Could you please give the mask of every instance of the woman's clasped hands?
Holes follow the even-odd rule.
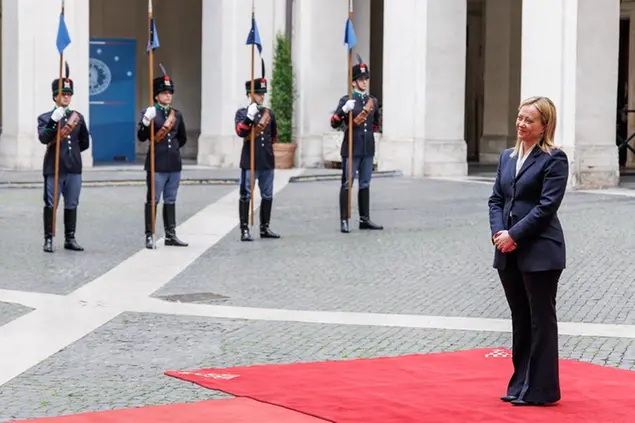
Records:
[[[516,243],[509,234],[507,230],[502,230],[504,231],[499,231],[494,235],[493,239],[494,245],[495,243],[497,249],[503,253],[508,253],[514,251],[517,247]]]

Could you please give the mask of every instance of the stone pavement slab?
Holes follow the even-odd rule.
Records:
[[[126,313],[12,381],[0,387],[0,398],[6,401],[0,409],[0,420],[68,414],[87,411],[194,401],[228,396],[219,392],[208,390],[164,376],[164,370],[194,369],[204,367],[224,367],[258,364],[347,359],[457,350],[475,348],[508,346],[511,341],[509,333],[427,330],[423,329],[266,322],[166,316],[162,315]],[[632,341],[608,338],[560,337],[562,356],[600,364],[635,370],[635,348]]]
[[[58,211],[57,236],[53,239],[57,251],[53,254],[42,253],[43,236],[42,221],[42,190],[0,190],[0,269],[0,289],[11,289],[60,294],[66,294],[101,275],[144,247],[144,217],[145,187],[104,187],[83,190],[80,199],[76,237],[79,243],[85,248],[85,252],[71,252],[63,249],[63,201]],[[182,186],[177,200],[177,224],[182,222],[212,202],[216,201],[236,188],[232,186]],[[157,211],[157,236],[162,237],[164,233],[160,205]]]
[[[33,309],[17,304],[8,303],[4,302],[0,302],[0,326],[1,326],[27,313]]]
[[[354,224],[352,234],[339,234],[337,200],[338,182],[317,182],[310,185],[291,184],[275,198],[272,225],[284,237],[281,241],[261,240],[245,245],[238,241],[238,231],[233,232],[157,293],[156,296],[185,293],[213,293],[227,297],[221,304],[238,306],[317,310],[414,314],[492,318],[508,318],[508,311],[496,272],[492,267],[493,251],[489,235],[487,200],[492,188],[488,185],[404,178],[387,178],[374,181],[371,195],[372,218],[386,226],[384,231],[360,232]],[[635,206],[635,198],[570,192],[566,197],[560,214],[568,244],[568,268],[563,275],[557,300],[561,320],[580,322],[635,324],[635,263],[626,252],[635,250],[635,238],[629,222]],[[354,198],[353,215],[357,220],[356,202]]]

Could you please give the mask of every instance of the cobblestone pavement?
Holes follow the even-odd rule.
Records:
[[[365,233],[356,230],[347,236],[339,234],[336,183],[326,182],[291,184],[275,199],[276,207],[272,226],[286,237],[284,242],[260,242],[246,246],[236,242],[237,232],[217,244],[157,294],[161,295],[188,292],[211,292],[229,297],[224,304],[241,306],[499,318],[507,318],[507,308],[495,271],[491,267],[493,255],[487,216],[487,197],[492,189],[487,185],[463,184],[452,182],[394,178],[374,181],[372,192],[372,218],[386,226],[386,231]],[[630,260],[625,253],[635,250],[635,238],[628,222],[635,209],[635,198],[572,193],[566,197],[561,214],[568,246],[568,267],[560,284],[559,316],[566,321],[635,324],[635,261]]]
[[[46,254],[42,253],[43,235],[42,206],[42,189],[0,189],[0,263],[2,274],[0,278],[0,289],[11,289],[60,294],[67,294],[104,273],[123,261],[144,246],[144,206],[146,191],[144,187],[105,187],[101,188],[83,188],[80,199],[76,238],[86,250],[80,254],[64,250],[63,201],[59,205],[57,223],[57,235],[54,239],[56,254]],[[235,186],[195,186],[180,190],[177,202],[177,222],[182,222],[204,207],[232,191]],[[159,206],[157,213],[157,235],[163,236],[162,214]]]
[[[359,232],[354,224],[351,235],[338,233],[337,181],[288,183],[275,197],[272,226],[284,239],[240,243],[236,227],[152,296],[193,295],[201,304],[282,309],[508,319],[508,311],[494,270],[487,218],[487,197],[492,187],[482,184],[396,177],[374,179],[371,196],[372,218],[387,227],[382,232]],[[510,333],[493,330],[477,331],[236,319],[126,312],[0,386],[0,421],[92,411],[218,398],[224,395],[164,376],[163,371],[204,367],[342,359],[510,346]],[[86,188],[83,192],[78,237],[87,250],[79,255],[61,250],[62,237],[57,237],[58,252],[49,256],[41,252],[41,191],[33,189],[0,189],[0,336],[2,344],[2,328],[30,314],[26,306],[3,302],[2,289],[66,295],[114,268],[143,247],[143,186]],[[564,322],[635,325],[635,267],[628,254],[635,246],[630,220],[635,204],[635,197],[569,192],[560,213],[567,239],[569,268],[563,274],[558,297],[559,319]],[[624,326],[624,337],[560,335],[561,356],[635,371],[635,326]],[[184,186],[179,193],[179,223],[238,189],[234,184]],[[227,213],[234,214],[238,202],[230,199]],[[12,366],[2,356],[0,366]]]
[[[208,367],[327,360],[336,360],[510,345],[510,335],[506,333],[422,330],[407,328],[348,327],[313,324],[253,322],[131,314],[124,314],[84,339],[0,388],[1,397],[8,400],[0,413],[0,419],[25,418],[37,415],[59,415],[71,413],[201,400],[227,396],[164,376],[165,369]],[[635,344],[630,340],[562,336],[560,342],[562,356],[635,370]]]
[[[1,326],[27,313],[33,309],[16,304],[8,303],[4,302],[0,302],[0,326]]]

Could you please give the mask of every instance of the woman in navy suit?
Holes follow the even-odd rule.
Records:
[[[500,398],[515,405],[543,405],[553,403],[560,399],[558,359],[558,331],[555,302],[559,278],[565,266],[566,256],[565,240],[557,212],[565,194],[569,173],[567,155],[553,144],[556,127],[556,107],[547,97],[531,97],[520,104],[516,121],[517,141],[514,148],[505,150],[500,156],[495,183],[488,204],[492,242],[496,247],[494,261],[511,311],[513,340],[512,357],[514,371],[509,382],[506,395]]]

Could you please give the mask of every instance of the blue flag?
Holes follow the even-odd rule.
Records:
[[[156,29],[155,19],[151,17],[151,40],[148,41],[148,43],[146,51],[148,53],[150,52],[150,48],[151,46],[153,51],[160,47],[160,41],[159,43],[158,33]]]
[[[356,36],[350,16],[346,21],[344,43],[348,45],[349,50],[353,48],[356,44]]]
[[[61,55],[64,50],[71,42],[71,41],[67,26],[66,26],[63,14],[60,14],[59,21],[56,43],[57,49]]]
[[[252,18],[252,24],[246,43],[246,45],[250,45],[255,44],[257,47],[260,54],[262,54],[262,47],[257,25],[255,19],[256,18]]]

